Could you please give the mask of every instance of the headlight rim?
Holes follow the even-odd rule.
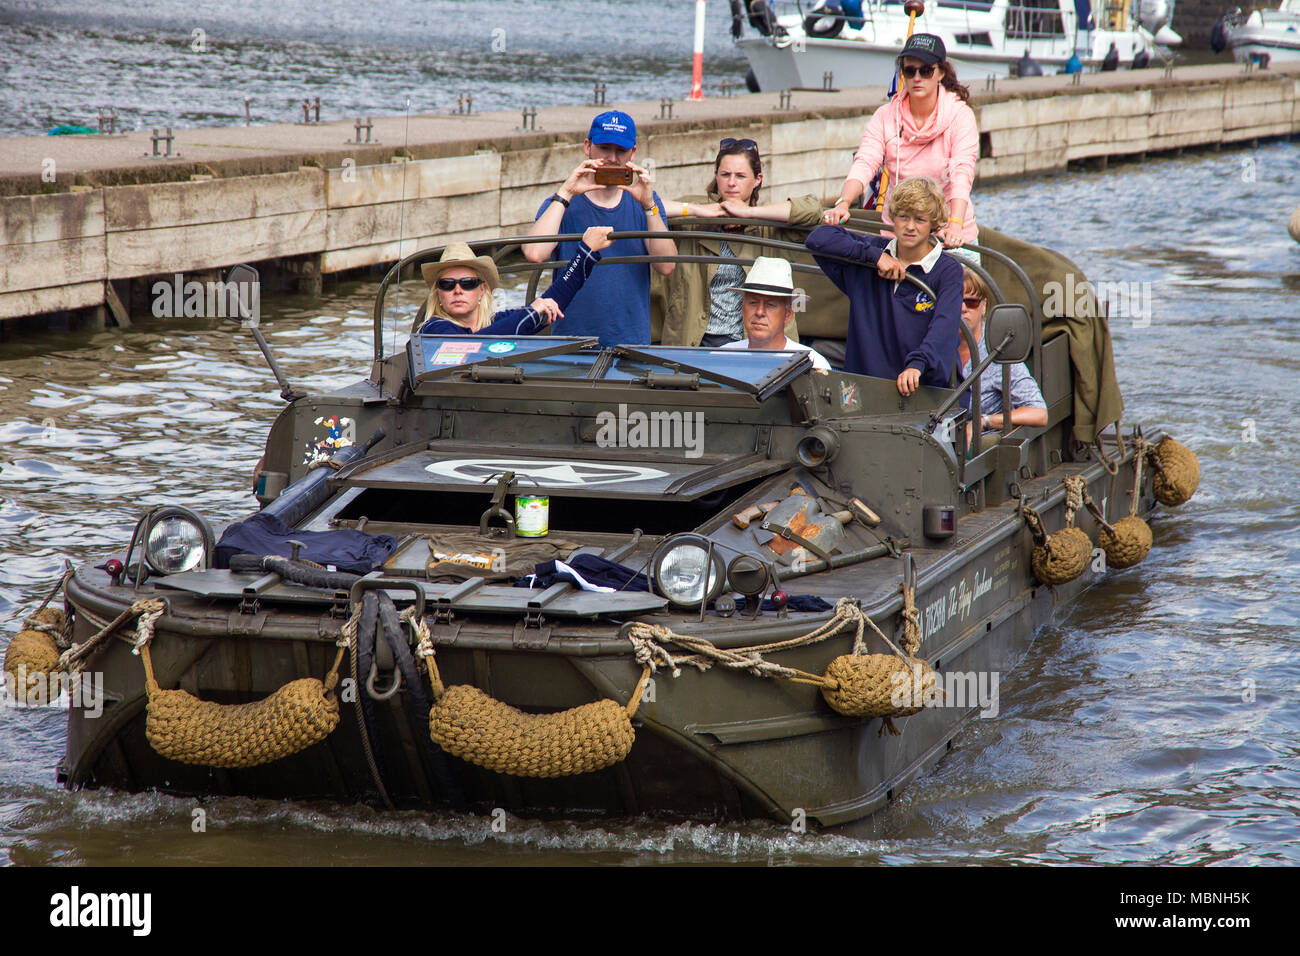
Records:
[[[215,538],[212,528],[204,518],[193,510],[181,505],[167,505],[152,509],[146,516],[140,536],[141,557],[151,576],[164,576],[175,573],[186,573],[165,570],[159,567],[150,551],[149,538],[154,528],[162,521],[172,518],[181,518],[197,528],[201,537],[202,557],[198,567],[189,570],[206,570],[211,568],[215,545]]]
[[[656,592],[676,608],[687,609],[699,608],[702,602],[705,606],[719,595],[725,592],[727,585],[726,566],[718,547],[705,536],[690,531],[670,536],[660,543],[651,557],[649,568],[649,579]],[[705,575],[703,602],[698,599],[685,602],[675,599],[661,583],[661,568],[669,553],[682,546],[694,546],[706,552],[709,568]],[[714,581],[713,587],[708,583]]]

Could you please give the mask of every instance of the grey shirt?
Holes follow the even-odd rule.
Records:
[[[1023,362],[1010,365],[1011,408],[1030,407],[1046,409],[1039,386]],[[981,374],[981,415],[999,414],[1004,410],[1001,366],[993,362]],[[982,359],[988,354],[982,336],[977,345],[977,361]],[[971,374],[972,363],[967,361],[962,368],[963,380]]]

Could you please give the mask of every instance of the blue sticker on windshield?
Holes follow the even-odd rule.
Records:
[[[502,354],[512,352],[516,347],[515,343],[511,342],[496,342],[488,345],[488,351],[495,354]]]

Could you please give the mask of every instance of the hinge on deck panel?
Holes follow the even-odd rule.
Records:
[[[441,418],[440,428],[438,438],[444,440],[452,438],[454,429],[455,415],[454,411],[443,411]]]
[[[770,426],[763,425],[756,427],[755,434],[755,438],[754,453],[766,453],[770,447],[771,435],[772,430]]]
[[[335,590],[333,597],[333,602],[329,612],[331,618],[346,620],[350,617],[350,596],[348,590]]]
[[[433,615],[433,622],[435,626],[441,624],[451,624],[453,617],[453,613],[452,604],[445,598],[437,598],[432,609]]]
[[[244,589],[238,610],[240,614],[249,615],[254,615],[258,613],[260,609],[260,601],[256,592],[251,589]]]
[[[512,636],[512,643],[515,648],[537,650],[545,649],[551,637],[552,630],[551,626],[544,626],[545,619],[540,610],[535,608],[530,608],[525,611],[525,618],[515,624]]]

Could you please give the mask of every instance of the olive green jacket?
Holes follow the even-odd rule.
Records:
[[[662,327],[660,342],[665,345],[698,346],[708,326],[711,305],[710,284],[718,268],[718,264],[679,262],[667,277],[655,276],[657,288],[652,290],[652,297],[661,303]],[[755,225],[747,227],[726,243],[738,258],[750,258],[762,255],[781,255],[782,251],[743,242],[744,234],[802,243],[806,235],[805,231]],[[790,225],[813,227],[818,224],[824,210],[821,201],[812,195],[791,198]],[[719,242],[711,239],[682,239],[679,235],[674,236],[680,254],[719,255]],[[695,196],[667,204],[670,214],[684,202],[702,204],[712,202],[708,197]],[[799,341],[793,311],[784,331],[788,339]],[[694,228],[709,229],[703,224]]]

